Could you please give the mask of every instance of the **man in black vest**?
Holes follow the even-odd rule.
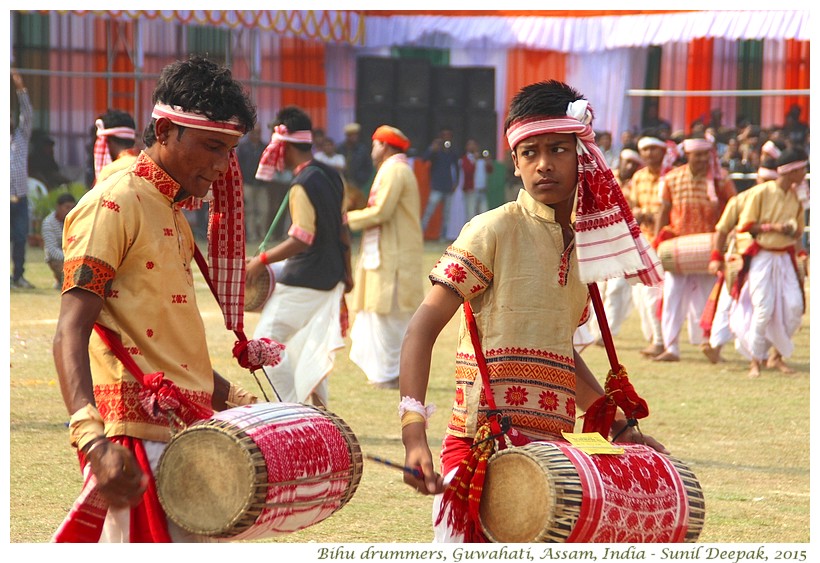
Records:
[[[256,337],[268,337],[284,344],[286,348],[283,360],[274,368],[265,368],[266,374],[280,399],[285,402],[307,402],[327,406],[327,377],[332,369],[335,352],[344,346],[343,315],[342,307],[344,294],[352,289],[349,230],[343,220],[343,203],[344,187],[340,174],[331,167],[312,159],[312,121],[301,109],[291,106],[280,110],[274,122],[274,134],[260,161],[257,177],[264,177],[272,170],[291,170],[294,176],[288,195],[292,224],[284,241],[250,260],[247,265],[247,283],[251,284],[256,276],[263,274],[267,265],[285,261],[272,295],[263,308],[255,333]]]

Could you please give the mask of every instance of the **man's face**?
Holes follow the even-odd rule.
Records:
[[[639,150],[641,157],[648,166],[654,168],[661,165],[665,154],[665,149],[658,146],[646,146]]]
[[[686,154],[690,170],[694,176],[699,176],[704,175],[708,171],[709,165],[710,151],[706,150],[694,151]]]
[[[386,149],[386,145],[381,141],[373,140],[372,144],[371,157],[373,163],[377,166],[381,163],[384,158],[385,153]]]
[[[71,201],[60,204],[56,207],[56,211],[55,216],[59,221],[63,221],[69,212],[75,207],[76,203]]]
[[[576,151],[576,138],[574,134],[556,133],[547,133],[527,138],[517,145],[512,155],[515,168],[515,175],[521,178],[525,189],[535,200],[553,207],[572,198],[576,188],[578,172],[578,163]]]
[[[228,170],[231,151],[237,146],[240,137],[223,133],[191,128],[180,128],[166,120],[170,127],[159,124],[161,132],[158,132],[158,139],[163,142],[160,165],[188,194],[198,197],[205,197],[212,183]],[[167,133],[161,133],[167,129]]]

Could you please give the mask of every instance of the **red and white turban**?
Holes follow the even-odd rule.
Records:
[[[761,148],[761,153],[767,155],[775,160],[779,159],[781,155],[781,151],[773,141],[769,140],[770,141],[765,142]]]
[[[591,108],[585,99],[569,103],[565,117],[538,116],[516,120],[511,124],[506,133],[509,145],[513,150],[522,141],[530,137],[547,133],[571,133],[576,135],[576,152],[578,156],[578,174],[576,227],[576,245],[581,282],[590,283],[623,276],[633,283],[639,281],[647,285],[659,285],[664,277],[657,255],[641,233],[619,186],[594,140]]]
[[[638,149],[641,150],[648,147],[659,147],[665,150],[667,146],[667,143],[660,139],[655,137],[644,136],[639,139],[637,145]]]
[[[101,169],[112,162],[108,144],[108,138],[113,137],[132,140],[136,139],[136,132],[133,128],[122,126],[106,128],[102,119],[97,119],[95,123],[96,131],[96,139],[94,147],[94,162],[95,178],[98,176]]]
[[[231,151],[228,171],[212,184],[211,189],[213,196],[209,209],[208,254],[210,273],[223,313],[227,328],[241,331],[243,327],[245,272],[245,246],[243,192],[243,182],[235,151]],[[176,125],[197,129],[217,132],[239,137],[244,136],[245,130],[237,120],[215,122],[201,114],[186,111],[181,108],[158,103],[153,109],[152,118],[166,118]]]
[[[640,156],[638,152],[632,149],[626,148],[621,151],[619,157],[622,160],[635,162],[639,166],[644,166],[644,161]]]
[[[270,181],[274,178],[274,173],[283,171],[285,166],[284,156],[285,150],[285,143],[289,142],[301,144],[306,143],[312,143],[312,132],[309,130],[290,132],[284,124],[279,124],[274,127],[270,142],[263,152],[257,170],[255,178],[265,181]]]

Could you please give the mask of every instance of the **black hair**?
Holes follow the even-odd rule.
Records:
[[[253,129],[257,118],[256,111],[242,85],[232,78],[231,70],[201,56],[195,55],[186,60],[177,61],[166,66],[162,71],[152,96],[152,102],[180,107],[185,111],[199,113],[214,121],[238,120],[245,133]],[[156,140],[153,118],[142,136],[147,147],[151,147]]]
[[[312,123],[310,117],[300,108],[296,106],[288,106],[283,108],[277,113],[271,126],[284,125],[292,133],[296,131],[312,131]],[[302,152],[309,152],[312,147],[312,143],[292,143],[295,148]]]
[[[804,161],[808,161],[809,157],[806,151],[799,147],[791,147],[783,150],[780,156],[777,160],[777,167],[795,162]]]
[[[60,194],[56,200],[56,206],[62,205],[66,203],[76,203],[75,197],[71,193],[65,192],[67,193]]]
[[[98,116],[98,119],[102,120],[105,128],[109,129],[117,127],[126,127],[136,129],[135,119],[130,114],[124,111],[116,109],[108,109],[106,112]],[[126,149],[135,146],[135,139],[123,138],[124,137],[109,136],[108,142],[117,144]],[[94,139],[96,140],[96,126],[93,130]]]
[[[555,80],[549,80],[531,84],[522,88],[513,98],[510,104],[508,115],[504,125],[504,130],[507,131],[512,123],[519,119],[538,116],[549,117],[565,117],[569,103],[586,98],[581,93],[565,83]]]

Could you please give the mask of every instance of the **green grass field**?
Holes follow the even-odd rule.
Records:
[[[641,423],[643,430],[661,440],[675,456],[687,462],[698,477],[706,499],[706,522],[699,541],[713,543],[743,542],[766,543],[809,542],[810,530],[810,457],[809,314],[796,336],[796,352],[789,362],[798,372],[787,376],[766,369],[758,380],[747,379],[748,364],[732,349],[723,350],[727,363],[712,366],[696,347],[683,342],[681,363],[654,363],[641,357],[637,351],[644,347],[637,314],[633,311],[616,340],[620,359],[627,369],[633,384],[650,406],[650,416]],[[59,295],[39,249],[29,249],[26,275],[37,290],[10,290],[10,542],[46,543],[79,493],[81,482],[77,461],[68,443],[67,414],[62,401],[51,354],[51,344],[59,308]],[[298,533],[265,541],[334,543],[381,542],[428,542],[432,539],[430,500],[402,484],[400,472],[366,461],[360,487],[348,505],[326,520]],[[364,452],[399,461],[404,460],[397,414],[398,392],[373,388],[347,355],[348,348],[339,352],[330,381],[330,408],[351,426]],[[428,401],[440,406],[430,423],[430,446],[438,452],[452,398],[452,373],[458,321],[452,320],[435,346]],[[258,389],[253,377],[239,368],[231,356],[234,335],[223,328],[221,314],[200,275],[197,296],[208,333],[214,369],[248,389]],[[603,348],[591,347],[583,355],[602,381],[608,367]],[[425,256],[431,268],[444,246],[429,243]],[[251,335],[259,315],[247,314],[246,332]]]

